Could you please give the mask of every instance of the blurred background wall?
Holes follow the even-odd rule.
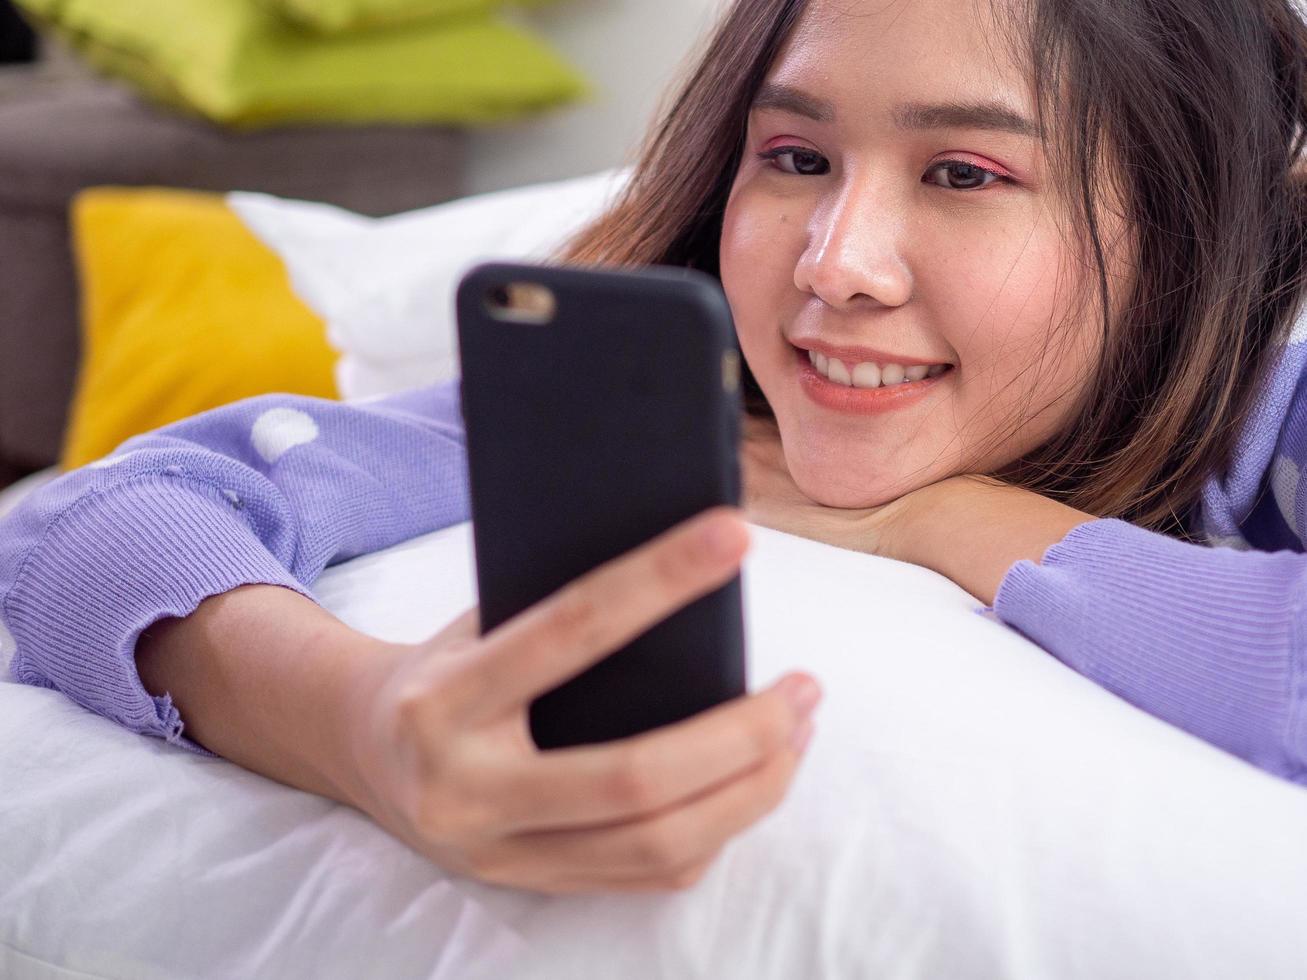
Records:
[[[467,192],[492,191],[523,183],[589,173],[621,163],[627,150],[641,138],[668,83],[686,66],[686,60],[729,0],[563,0],[557,4],[519,16],[590,77],[596,90],[591,102],[526,122],[472,132],[468,145]]]

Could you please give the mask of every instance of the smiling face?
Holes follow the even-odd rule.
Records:
[[[789,469],[800,489],[820,503],[838,507],[874,506],[956,473],[994,471],[1039,446],[1067,420],[1099,355],[1101,313],[1081,289],[1085,264],[1066,229],[1067,206],[1048,173],[1029,81],[984,0],[813,0],[766,76],[750,115],[745,148],[724,216],[719,266],[745,358],[777,417]]]

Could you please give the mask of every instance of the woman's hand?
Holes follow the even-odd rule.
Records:
[[[987,475],[972,472],[954,475],[912,491],[884,505],[863,509],[832,508],[816,503],[801,492],[788,472],[776,423],[771,419],[746,416],[741,451],[747,517],[757,524],[842,547],[919,565],[946,576],[988,606],[993,604],[1007,570],[1020,559],[1042,562],[1045,551],[1078,525],[1097,519],[1092,515]]]
[[[809,715],[821,693],[812,677],[792,673],[764,692],[735,699],[686,720],[624,740],[539,752],[529,735],[529,702],[622,646],[674,611],[734,577],[748,543],[747,528],[735,513],[719,509],[704,513],[578,580],[481,638],[474,608],[430,641],[412,646],[391,646],[371,663],[351,708],[354,803],[396,836],[446,869],[491,882],[553,893],[679,888],[696,882],[727,840],[776,807],[786,792],[811,729]]]

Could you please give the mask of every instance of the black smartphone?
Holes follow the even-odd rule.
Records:
[[[739,505],[740,356],[728,305],[718,282],[702,272],[660,266],[631,270],[490,263],[470,269],[457,288],[457,313],[475,557],[482,633],[488,632],[583,574],[715,505]],[[740,576],[678,611],[589,669],[534,700],[530,708],[531,736],[541,749],[618,739],[680,720],[746,692],[745,644]]]

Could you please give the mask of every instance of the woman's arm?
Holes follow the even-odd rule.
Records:
[[[1063,540],[1072,529],[1096,518],[1051,499],[984,477],[965,474],[923,488],[908,496],[905,512],[891,520],[878,554],[927,567],[946,576],[986,604],[991,606],[1007,572],[1018,561],[1040,562],[1048,548]]]
[[[717,511],[698,516],[586,574],[482,637],[473,609],[426,642],[410,645],[382,643],[357,634],[306,599],[282,588],[251,586],[205,600],[190,616],[157,624],[142,638],[137,655],[142,679],[151,690],[172,692],[196,738],[225,757],[277,780],[351,804],[442,868],[493,882],[551,892],[650,890],[685,886],[696,882],[727,840],[776,806],[784,794],[812,729],[812,712],[820,693],[810,677],[792,674],[761,692],[737,698],[677,723],[617,741],[539,752],[529,738],[529,703],[738,573],[748,535],[738,515]]]
[[[920,564],[945,574],[994,607],[995,614],[1068,665],[1141,708],[1267,770],[1296,781],[1307,782],[1307,555],[1289,551],[1257,552],[1194,545],[1115,519],[1096,519],[1036,494],[972,477],[958,477],[922,490],[893,526],[882,554]]]
[[[370,658],[387,656],[389,645],[354,630],[304,596],[277,586],[249,585],[206,599],[188,617],[162,620],[144,631],[136,648],[136,665],[145,690],[160,697],[167,693],[185,721],[189,738],[213,753],[283,783],[345,803],[357,803],[360,796],[349,761],[349,718]]]
[[[72,472],[35,492],[0,523],[0,640],[16,681],[60,689],[76,702],[133,730],[198,748],[182,735],[182,719],[169,696],[148,694],[137,674],[134,651],[141,632],[159,620],[189,616],[206,599],[247,584],[277,585],[311,601],[309,586],[326,566],[467,519],[466,472],[457,385],[415,390],[362,406],[287,395],[262,396],[229,405],[130,440],[105,461]]]
[[[446,869],[492,882],[555,892],[667,889],[694,883],[728,839],[778,805],[800,760],[820,693],[812,679],[796,675],[678,723],[611,743],[539,752],[529,738],[529,704],[537,697],[737,575],[748,534],[737,514],[703,514],[582,577],[483,637],[473,609],[430,640],[412,645],[379,643],[346,627],[316,605],[305,588],[327,564],[445,525],[466,515],[465,468],[456,389],[446,387],[359,407],[281,396],[244,402],[132,441],[106,466],[74,472],[37,494],[0,525],[0,642],[18,680],[57,687],[87,706],[136,729],[218,754],[271,778],[354,805],[391,833]],[[180,737],[183,714],[194,740]]]

